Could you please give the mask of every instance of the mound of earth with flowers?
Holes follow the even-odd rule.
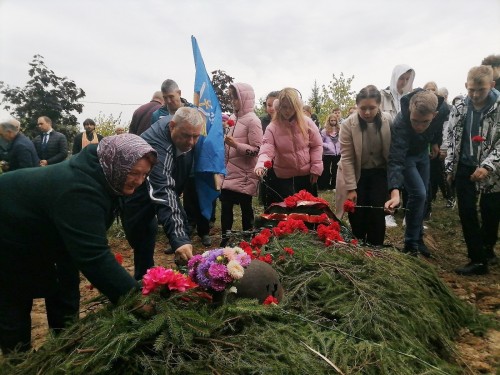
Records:
[[[142,293],[131,294],[116,308],[107,307],[86,317],[56,338],[49,339],[38,351],[1,364],[0,373],[19,374],[106,374],[111,373],[140,374],[328,374],[332,373],[399,374],[462,374],[452,340],[461,328],[476,329],[482,325],[482,319],[471,306],[459,300],[439,278],[432,267],[420,260],[392,250],[369,250],[357,246],[342,236],[341,222],[335,221],[318,225],[316,230],[309,229],[303,221],[289,218],[271,229],[263,229],[249,242],[242,241],[238,247],[211,250],[194,258],[185,270],[172,270],[159,267],[149,270],[144,279]],[[256,261],[266,262],[275,272],[284,291],[280,296],[274,288],[267,288],[267,298],[238,298],[238,287],[244,283],[245,274]],[[213,303],[216,293],[223,293],[223,303]]]

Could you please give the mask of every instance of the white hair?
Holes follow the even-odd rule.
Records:
[[[200,127],[205,125],[205,118],[203,114],[196,108],[190,107],[180,107],[175,113],[172,119],[173,123],[180,125],[186,123],[191,125],[195,127]]]

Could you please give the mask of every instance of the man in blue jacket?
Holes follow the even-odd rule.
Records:
[[[429,148],[432,159],[439,155],[439,146],[442,141],[442,127],[448,113],[443,106],[444,99],[432,92],[421,89],[417,89],[401,98],[401,112],[397,114],[391,129],[391,144],[388,163],[388,186],[390,193],[390,199],[386,202],[385,207],[388,212],[393,212],[400,202],[400,190],[404,186],[408,193],[404,247],[403,252],[416,256],[420,253],[427,257],[432,256],[423,241],[423,223],[430,169]]]
[[[37,167],[39,164],[39,159],[33,144],[24,134],[20,133],[20,123],[16,120],[11,120],[0,123],[0,137],[10,143],[8,154],[8,158],[9,162],[8,169],[10,171],[23,168]]]
[[[187,260],[192,257],[192,247],[187,228],[187,218],[179,199],[188,179],[193,165],[194,147],[200,136],[206,119],[196,108],[182,107],[177,110],[172,118],[168,117],[162,118],[156,122],[140,136],[158,152],[158,162],[153,168],[147,182],[137,189],[134,195],[125,199],[122,216],[124,229],[128,240],[134,251],[134,277],[139,281],[149,268],[154,266],[154,252],[158,223],[162,225],[177,258]]]

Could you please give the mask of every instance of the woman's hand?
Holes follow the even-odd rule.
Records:
[[[349,190],[346,197],[346,200],[349,200],[355,203],[357,203],[357,194],[356,190]]]
[[[229,146],[235,148],[236,148],[238,143],[235,141],[233,137],[228,135],[229,136],[225,136],[224,142]]]
[[[266,168],[258,167],[260,168],[256,168],[254,172],[255,172],[255,174],[259,177],[263,177],[266,173],[267,172]]]

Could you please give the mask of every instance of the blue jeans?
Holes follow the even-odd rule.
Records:
[[[426,150],[417,155],[407,155],[405,162],[405,168],[403,172],[404,180],[404,187],[408,194],[408,201],[406,207],[407,210],[405,216],[406,220],[405,237],[405,245],[414,249],[418,248],[418,244],[422,241],[423,233],[423,223],[425,207],[427,195],[427,189],[429,185],[430,164],[428,151]]]

